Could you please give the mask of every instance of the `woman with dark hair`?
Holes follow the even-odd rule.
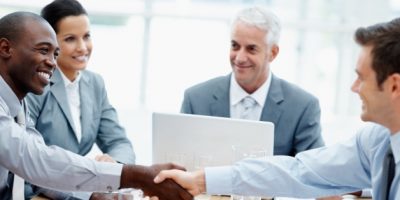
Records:
[[[43,136],[47,145],[56,145],[82,155],[87,155],[92,148],[95,142],[104,154],[97,155],[95,159],[99,161],[112,162],[118,162],[132,165],[135,161],[135,155],[131,143],[126,136],[125,130],[119,124],[116,111],[109,102],[102,77],[96,73],[86,70],[87,65],[90,58],[93,47],[90,34],[90,23],[87,12],[79,2],[75,0],[55,0],[42,9],[41,16],[48,21],[55,31],[57,36],[57,40],[60,48],[60,52],[57,58],[57,67],[52,76],[50,86],[46,88],[43,95],[28,95],[27,100],[30,110],[30,116],[34,123],[36,128]]]

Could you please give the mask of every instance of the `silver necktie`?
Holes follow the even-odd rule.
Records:
[[[242,119],[252,119],[251,114],[253,112],[254,108],[257,104],[257,103],[251,96],[247,96],[241,100],[241,104],[243,108],[242,114],[241,112],[240,117]]]

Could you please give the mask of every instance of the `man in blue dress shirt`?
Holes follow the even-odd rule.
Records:
[[[28,92],[39,94],[43,93],[44,87],[48,84],[53,71],[56,66],[55,62],[59,49],[54,31],[44,19],[34,13],[24,12],[15,12],[0,18],[0,199],[16,199],[17,194],[22,194],[14,191],[12,180],[20,179],[16,175],[36,185],[62,190],[81,191],[112,191],[121,188],[140,188],[148,195],[173,200],[178,199],[187,200],[192,199],[191,195],[175,183],[171,181],[159,187],[152,181],[156,174],[163,168],[174,168],[172,164],[156,165],[149,167],[134,165],[126,165],[115,163],[97,162],[91,159],[83,157],[55,146],[47,147],[39,133],[35,130],[27,116],[23,99]],[[18,116],[18,123],[13,119]],[[11,192],[16,195],[12,197]]]
[[[171,178],[179,183],[193,195],[197,195],[201,193],[214,194],[229,194],[297,197],[301,198],[320,197],[347,193],[357,191],[364,188],[372,188],[373,199],[380,200],[400,200],[400,38],[400,17],[389,22],[358,29],[355,34],[355,40],[361,46],[361,50],[356,68],[357,78],[350,89],[361,97],[362,103],[362,120],[372,122],[362,129],[351,140],[331,146],[315,149],[299,153],[296,157],[280,156],[272,156],[266,159],[249,159],[241,161],[232,166],[211,167],[204,170],[192,172],[182,172],[175,170],[162,171],[156,178],[155,182],[161,182],[166,178]]]

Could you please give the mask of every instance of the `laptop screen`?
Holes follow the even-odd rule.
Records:
[[[227,118],[206,116],[185,114],[153,113],[152,120],[152,141],[153,163],[173,162],[184,166],[189,170],[210,166],[229,165],[239,159],[235,156],[235,152],[239,149],[251,149],[254,151],[263,151],[265,155],[273,155],[274,135],[274,125],[270,122],[253,121]]]

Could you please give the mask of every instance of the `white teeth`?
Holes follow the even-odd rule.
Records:
[[[75,59],[81,62],[86,62],[87,60],[87,56],[78,56],[76,57],[75,58]]]
[[[49,80],[50,79],[50,75],[46,73],[42,72],[38,72],[39,76],[43,77],[44,79]]]

